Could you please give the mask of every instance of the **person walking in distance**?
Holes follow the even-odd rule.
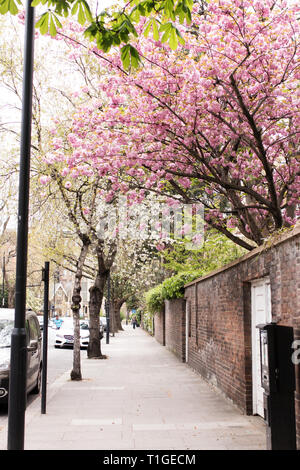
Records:
[[[132,321],[133,329],[135,329],[137,325],[137,319],[135,315],[132,317]]]
[[[60,318],[59,317],[57,314],[55,318],[53,321],[56,327],[56,329],[60,329],[61,325],[62,327],[63,320]]]

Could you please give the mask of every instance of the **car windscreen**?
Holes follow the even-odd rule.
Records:
[[[14,325],[14,324],[13,320],[7,319],[0,319],[0,348],[4,348],[12,346],[11,345],[11,336]]]

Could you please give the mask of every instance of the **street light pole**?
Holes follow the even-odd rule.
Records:
[[[56,302],[56,282],[60,282],[59,272],[57,268],[56,270],[53,274],[54,284],[53,301],[53,308],[52,315],[55,316]]]
[[[5,307],[5,253],[3,256],[2,273],[3,278],[2,281],[2,307]]]
[[[43,270],[44,292],[44,305],[43,328],[43,352],[42,375],[41,400],[41,413],[44,414],[46,413],[46,405],[47,383],[47,373],[48,341],[48,327],[49,305],[49,261],[45,261],[45,266]]]
[[[32,96],[34,47],[34,9],[31,5],[31,0],[27,0],[25,24],[24,64],[23,75],[22,114],[20,158],[18,215],[17,250],[16,279],[15,310],[14,328],[11,339],[11,363],[9,393],[8,422],[8,450],[24,450],[25,413],[26,405],[26,378],[27,350],[25,316],[26,312],[26,286],[27,268],[28,234],[29,189],[30,173],[31,127],[32,115]]]
[[[110,328],[110,273],[108,274],[107,283],[107,290],[106,309],[106,344],[109,344]]]

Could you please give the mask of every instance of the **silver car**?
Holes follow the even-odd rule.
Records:
[[[28,350],[27,355],[27,392],[39,393],[41,385],[42,361],[42,337],[37,316],[34,312],[30,311],[26,313],[26,325],[27,346]],[[0,308],[0,404],[5,404],[6,406],[8,402],[9,384],[10,361],[11,347],[11,336],[14,325],[14,309],[4,308]]]

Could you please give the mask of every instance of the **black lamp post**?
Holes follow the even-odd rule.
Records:
[[[43,275],[42,279],[44,283],[44,304],[43,327],[43,352],[42,375],[41,400],[41,413],[44,414],[46,413],[46,404],[47,382],[47,369],[48,347],[48,328],[49,306],[49,261],[45,261],[45,266],[43,270]]]
[[[2,268],[2,307],[5,307],[5,254],[3,255]]]
[[[56,270],[53,275],[54,281],[53,299],[53,304],[52,313],[54,317],[56,312],[55,313],[56,305],[55,307],[56,301],[56,282],[59,283],[60,281],[60,275],[58,270]]]
[[[107,283],[107,291],[106,308],[106,344],[109,344],[110,328],[110,273],[108,274]]]
[[[26,300],[27,257],[28,247],[28,220],[29,198],[30,164],[31,136],[32,106],[32,94],[34,47],[34,9],[31,5],[31,0],[27,0],[27,5],[25,21],[25,37],[23,82],[22,111],[19,187],[18,212],[17,251],[16,278],[15,311],[14,327],[11,339],[11,364],[9,394],[8,421],[8,450],[24,450],[25,411],[26,407],[26,378],[27,348],[25,322]]]

